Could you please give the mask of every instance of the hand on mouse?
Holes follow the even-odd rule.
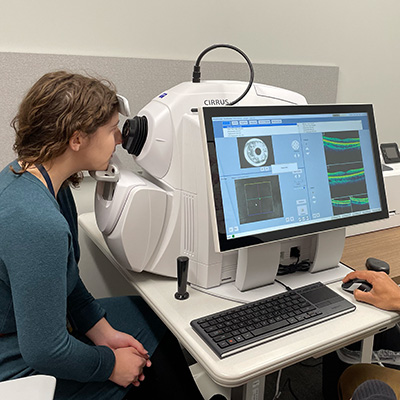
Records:
[[[354,271],[347,275],[343,280],[344,283],[352,279],[363,279],[369,282],[372,286],[372,290],[368,292],[363,292],[359,290],[354,290],[354,296],[356,300],[370,304],[382,309],[393,311],[400,311],[400,288],[385,272],[367,271]]]

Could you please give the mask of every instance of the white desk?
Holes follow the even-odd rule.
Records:
[[[387,312],[365,304],[356,303],[357,307],[356,311],[295,333],[272,341],[221,360],[213,352],[197,335],[190,326],[190,320],[237,305],[237,303],[211,296],[188,287],[189,300],[179,301],[174,298],[177,287],[176,280],[147,273],[136,273],[123,269],[115,260],[108,249],[104,240],[95,222],[94,213],[80,215],[79,222],[81,227],[114,265],[135,288],[175,335],[180,342],[191,354],[213,380],[221,386],[230,387],[241,387],[258,378],[311,357],[318,357],[360,340],[367,339],[368,351],[364,353],[363,361],[367,361],[365,356],[371,356],[373,335],[392,326],[400,320],[400,314],[392,312]],[[353,296],[340,290],[340,283],[336,282],[328,286],[353,302]]]

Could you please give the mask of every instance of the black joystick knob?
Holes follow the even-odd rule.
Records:
[[[386,262],[382,260],[371,257],[366,260],[366,266],[368,270],[371,270],[379,272],[384,272],[387,274],[391,273],[390,272],[390,265]]]
[[[179,300],[184,300],[188,298],[190,294],[186,291],[187,285],[188,270],[189,258],[185,256],[181,256],[177,258],[177,276],[178,290],[175,294],[175,298]]]

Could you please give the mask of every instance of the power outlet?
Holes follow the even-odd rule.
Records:
[[[298,246],[294,246],[296,247],[291,247],[290,250],[290,255],[291,259],[292,257],[295,258],[299,258],[301,253],[300,251],[300,247]]]

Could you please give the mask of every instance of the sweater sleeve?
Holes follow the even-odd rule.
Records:
[[[9,215],[9,226],[7,238],[2,238],[4,263],[7,267],[12,295],[16,325],[21,354],[26,363],[40,373],[49,374],[59,378],[83,382],[107,380],[111,374],[115,363],[114,353],[108,347],[87,345],[74,338],[66,329],[67,303],[67,293],[74,293],[73,285],[78,285],[76,290],[80,290],[81,283],[77,275],[71,236],[68,226],[59,212],[38,211],[36,206],[35,211],[22,209],[15,215]]]
[[[105,310],[101,307],[87,290],[79,276],[78,278],[75,287],[72,292],[68,297],[68,318],[73,328],[84,334],[96,324],[101,318],[105,317]]]
[[[84,334],[98,322],[101,318],[105,316],[105,312],[88,291],[78,275],[75,287],[69,295],[67,305],[69,321],[74,328]],[[57,200],[62,214],[69,225],[76,263],[80,262],[79,261],[80,252],[78,238],[78,227],[76,205],[71,190],[69,186],[63,186],[60,190],[57,196]]]

